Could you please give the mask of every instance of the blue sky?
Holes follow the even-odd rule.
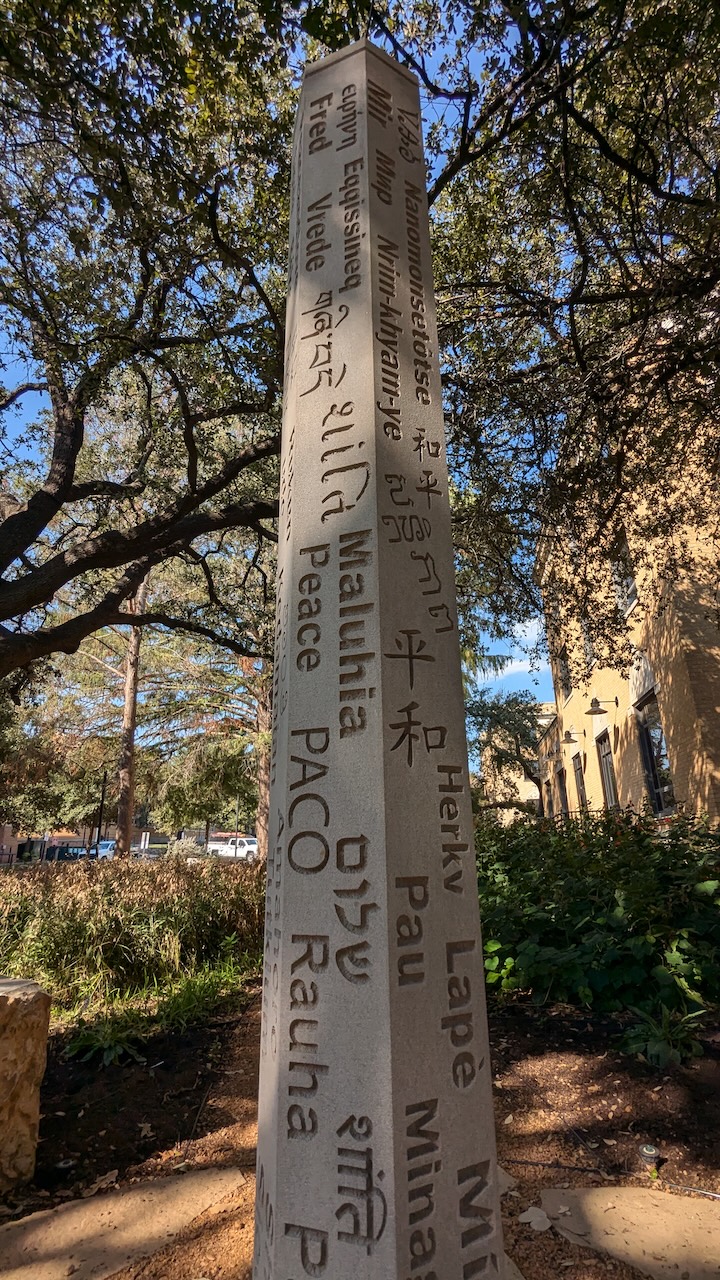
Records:
[[[545,654],[540,658],[534,657],[531,652],[542,636],[542,625],[538,620],[518,629],[514,643],[489,646],[492,652],[508,655],[508,662],[502,673],[495,675],[491,673],[486,676],[478,678],[478,684],[489,687],[492,691],[510,693],[528,689],[538,701],[554,701],[554,694],[549,665]]]

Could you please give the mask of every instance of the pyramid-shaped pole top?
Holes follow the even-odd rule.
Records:
[[[303,75],[304,79],[360,52],[371,54],[396,73],[406,76],[413,84],[417,84],[417,77],[410,71],[382,49],[375,45],[368,38],[363,38],[323,58],[307,64],[304,69]]]

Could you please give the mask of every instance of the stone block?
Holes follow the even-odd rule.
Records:
[[[295,137],[280,514],[259,1124],[254,1280],[435,1280],[504,1277],[470,790],[468,778],[445,446],[418,83],[410,73],[364,40],[306,69]]]
[[[8,1191],[18,1184],[30,1180],[34,1174],[39,1123],[39,1094],[46,1063],[50,1002],[50,996],[35,982],[20,979],[0,978],[0,1193]]]

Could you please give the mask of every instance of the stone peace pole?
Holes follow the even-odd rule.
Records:
[[[306,68],[295,137],[280,518],[270,833],[266,906],[254,1280],[465,1280],[503,1275],[483,972],[460,671],[447,476],[417,79],[364,40]]]

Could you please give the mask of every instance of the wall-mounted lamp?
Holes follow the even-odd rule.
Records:
[[[612,700],[601,701],[594,696],[591,700],[590,708],[584,713],[588,715],[595,715],[606,714],[603,708],[609,705],[615,705],[616,708],[619,708],[619,700],[617,696]]]
[[[579,742],[579,737],[570,730],[566,730],[562,740],[564,745],[571,745]],[[587,736],[584,728],[582,731],[583,737]]]

